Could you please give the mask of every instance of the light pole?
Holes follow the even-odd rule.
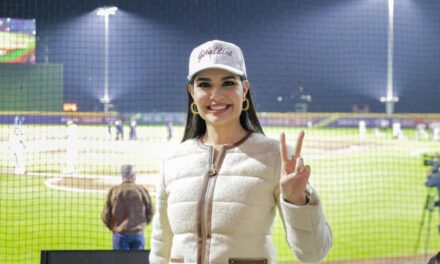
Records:
[[[103,16],[104,17],[105,27],[105,34],[104,61],[105,59],[104,66],[104,95],[102,99],[100,100],[104,107],[104,113],[108,114],[109,107],[111,100],[109,96],[108,77],[108,36],[109,20],[109,16],[111,15],[115,15],[118,8],[113,6],[114,7],[103,7],[98,9],[97,11],[97,15],[99,16]]]
[[[393,41],[394,7],[394,0],[388,0],[388,35],[387,66],[387,88],[385,97],[380,97],[381,102],[385,103],[387,116],[393,114],[394,110],[394,104],[398,102],[400,98],[393,96]]]

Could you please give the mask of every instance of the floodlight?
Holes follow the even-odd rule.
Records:
[[[97,9],[97,15],[100,16],[104,16],[115,15],[117,10],[118,10],[118,8],[114,6],[110,7],[102,7]]]

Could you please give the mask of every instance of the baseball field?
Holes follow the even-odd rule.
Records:
[[[11,160],[9,137],[11,126],[3,124],[0,128],[0,223],[0,264],[38,264],[40,259],[40,250],[61,249],[111,249],[111,234],[101,222],[100,216],[108,188],[120,182],[119,169],[122,164],[134,164],[138,173],[138,182],[147,186],[154,196],[154,186],[160,174],[162,157],[168,146],[179,143],[183,128],[174,126],[174,139],[166,141],[166,128],[162,126],[138,126],[138,141],[117,141],[109,137],[106,126],[79,126],[79,158],[77,172],[73,174],[61,174],[65,164],[65,126],[28,125],[24,129],[26,152],[26,175],[14,175]],[[417,140],[413,130],[404,130],[405,138],[393,139],[390,131],[383,131],[382,136],[374,136],[371,130],[364,138],[360,138],[357,129],[331,128],[305,129],[306,135],[303,147],[303,157],[312,168],[311,183],[320,195],[326,215],[333,232],[334,246],[325,261],[331,263],[423,263],[440,249],[440,235],[438,229],[440,214],[435,207],[432,214],[424,208],[426,197],[431,194],[438,200],[437,191],[424,185],[429,167],[423,165],[422,154],[440,151],[440,142],[425,139]],[[295,258],[285,241],[283,227],[278,217],[273,228],[279,263],[295,263]],[[271,127],[265,129],[266,136],[277,138],[282,130],[286,132],[288,142],[293,145],[300,128],[285,128]],[[150,226],[145,232],[148,241],[151,230]]]

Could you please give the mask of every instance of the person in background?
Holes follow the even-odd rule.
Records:
[[[129,140],[137,140],[137,123],[135,119],[133,119],[132,121],[131,119],[130,125],[129,136]]]
[[[367,133],[367,129],[366,122],[364,120],[360,120],[358,123],[359,138],[362,139],[364,139],[365,138]]]
[[[124,140],[124,131],[123,122],[122,118],[118,118],[115,122],[114,125],[115,123],[116,135],[116,140],[120,140],[118,139]]]
[[[404,134],[402,129],[401,127],[401,123],[399,122],[394,122],[392,125],[392,135],[394,139],[402,139],[404,138]]]
[[[440,141],[440,122],[434,122],[429,124],[429,127],[432,131],[432,140],[435,141]]]
[[[280,141],[268,138],[264,134],[256,114],[250,94],[250,86],[241,49],[234,44],[217,40],[213,40],[196,47],[190,56],[187,90],[188,100],[186,125],[182,143],[164,157],[162,177],[157,192],[157,212],[154,218],[149,260],[151,264],[168,263],[254,263],[276,263],[272,231],[277,207],[283,221],[289,246],[302,262],[318,262],[326,256],[332,245],[332,234],[323,212],[322,204],[316,192],[309,184],[310,166],[304,164],[300,153],[305,132],[299,132],[295,150],[287,146],[284,132],[280,137]]]
[[[437,253],[437,254],[430,258],[427,264],[440,264],[440,252]]]
[[[429,135],[426,130],[427,125],[423,123],[419,123],[416,125],[416,129],[415,136],[416,140],[420,140],[421,139],[425,140],[429,139]]]
[[[22,127],[20,123],[20,125],[16,124],[17,125],[14,125],[13,129],[9,137],[10,148],[11,152],[11,157],[12,163],[14,167],[14,174],[23,175],[21,174],[26,174],[26,153],[25,136],[22,130]]]
[[[112,138],[112,128],[114,124],[114,123],[113,119],[109,118],[107,125],[107,127],[108,139],[111,140]]]
[[[63,173],[67,174],[71,174],[76,172],[77,167],[78,163],[79,150],[78,129],[77,123],[76,125],[73,120],[69,119],[66,123],[67,128],[66,129],[66,167],[63,171]]]
[[[167,122],[167,140],[170,141],[172,139],[173,135],[173,123],[174,122],[171,121]]]
[[[440,164],[440,153],[435,153],[433,157],[429,162],[429,164],[431,167],[428,171],[428,173],[425,184],[428,187],[435,187],[439,190],[438,191],[440,197],[440,170],[439,172]]]
[[[14,126],[17,127],[21,127],[24,123],[25,117],[23,116],[18,116],[20,115],[16,116],[15,115],[14,122]]]
[[[150,196],[147,190],[144,186],[136,184],[136,174],[132,165],[123,165],[121,169],[122,179],[122,183],[113,187],[109,190],[102,214],[102,219],[107,228],[113,232],[113,249],[118,249],[125,250],[132,249],[143,250],[145,246],[144,229],[150,222],[153,216],[153,209]]]

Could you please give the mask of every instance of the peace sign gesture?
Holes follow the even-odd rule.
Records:
[[[289,202],[298,205],[305,205],[306,201],[305,192],[308,181],[310,174],[310,166],[304,166],[304,162],[301,157],[301,153],[302,143],[305,135],[304,131],[301,131],[298,136],[296,144],[295,149],[294,155],[290,158],[287,153],[286,139],[284,132],[281,133],[280,138],[280,149],[282,161],[280,184],[281,192],[284,199]]]

